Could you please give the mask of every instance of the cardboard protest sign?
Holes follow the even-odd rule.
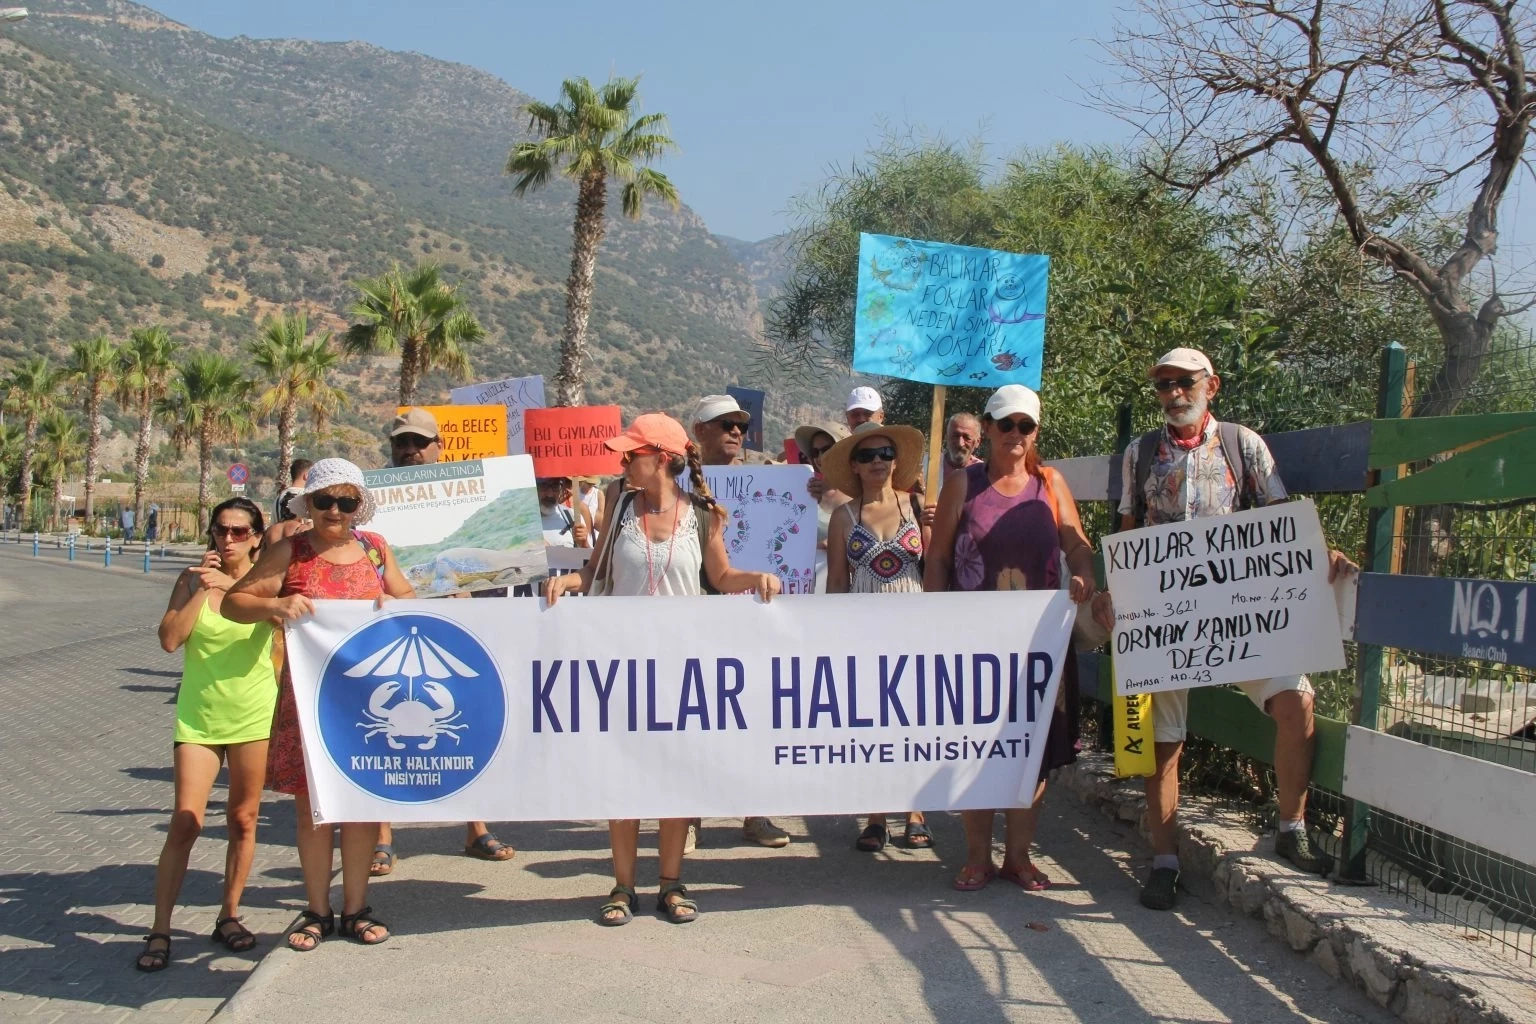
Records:
[[[497,405],[439,405],[422,407],[432,414],[438,423],[442,447],[439,462],[454,462],[502,457],[507,455],[507,419],[504,407]],[[403,413],[412,407],[402,406],[396,411]]]
[[[382,535],[392,548],[400,567],[419,596],[435,596],[517,585],[544,576],[547,571],[540,513],[531,460],[526,455],[365,471],[363,477],[377,504],[376,515],[367,528]]]
[[[506,407],[507,423],[507,455],[525,454],[523,411],[529,408],[542,408],[545,403],[544,379],[541,374],[527,377],[506,379],[451,389],[450,398],[455,405],[502,405]]]
[[[860,236],[853,366],[854,370],[936,384],[994,388],[1015,382],[1039,389],[1043,356],[1049,258],[866,233]]]
[[[705,478],[714,497],[724,506],[728,516],[724,529],[724,542],[733,568],[777,574],[785,594],[809,594],[814,592],[817,537],[817,503],[805,493],[812,469],[808,466],[704,466]]]
[[[621,410],[617,405],[529,409],[524,412],[525,442],[528,453],[533,457],[536,477],[571,477],[583,475],[614,475],[621,471],[620,455],[603,444],[604,440],[618,435],[622,430]]]
[[[719,597],[649,597],[561,600],[551,608],[536,600],[391,602],[379,613],[369,601],[317,601],[314,615],[286,629],[315,821],[549,820],[798,814],[860,814],[872,807],[921,807],[932,811],[1028,806],[1035,789],[1075,613],[1063,590],[919,595],[829,595],[814,601],[736,602],[723,629]],[[1008,622],[1007,630],[977,629],[977,622]]]
[[[797,443],[793,437],[785,439],[783,445],[783,449],[785,456],[785,462],[789,465],[801,465],[801,453]]]
[[[1116,694],[1122,695],[1239,682],[1346,666],[1333,587],[1328,583],[1328,554],[1314,504],[1305,499],[1223,516],[1172,523],[1114,534],[1103,541],[1105,568],[1116,616],[1113,643]]]
[[[733,386],[728,386],[726,391],[751,418],[744,440],[744,449],[760,452],[764,450],[764,417],[765,391]]]

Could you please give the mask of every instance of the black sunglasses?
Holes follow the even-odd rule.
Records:
[[[738,421],[723,418],[710,421],[711,423],[724,432],[745,433],[748,425]]]
[[[316,493],[308,496],[307,501],[311,509],[321,511],[328,511],[336,507],[344,514],[351,514],[357,511],[361,503],[361,498],[348,496],[338,496]]]
[[[883,461],[892,462],[897,458],[897,448],[888,445],[879,447],[857,449],[852,455],[852,461],[862,464],[870,464],[878,459]]]
[[[816,447],[811,449],[811,459],[817,459],[823,457],[829,450],[830,452],[832,446],[826,446]]]
[[[1177,388],[1183,391],[1188,391],[1201,381],[1207,379],[1208,375],[1198,377],[1186,375],[1179,378],[1157,379],[1152,382],[1155,390],[1161,393],[1165,393]]]
[[[438,437],[428,437],[417,434],[394,435],[391,439],[391,446],[403,448],[407,447],[417,450],[423,450],[438,441]]]
[[[992,421],[1001,433],[1007,434],[1017,430],[1021,436],[1027,436],[1033,433],[1037,425],[1027,417],[1015,418],[1006,418]]]

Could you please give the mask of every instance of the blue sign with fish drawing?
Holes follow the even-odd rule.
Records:
[[[938,384],[994,388],[1007,384],[1023,384],[1039,390],[1043,356],[1049,256],[1014,253],[865,233],[861,233],[853,367],[857,371]]]

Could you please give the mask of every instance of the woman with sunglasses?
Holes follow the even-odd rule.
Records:
[[[546,593],[551,606],[566,593],[625,596],[694,596],[704,593],[702,578],[720,593],[756,592],[765,602],[781,590],[777,575],[732,569],[723,539],[724,510],[713,500],[703,474],[699,447],[690,442],[681,424],[662,413],[639,415],[625,432],[604,442],[611,449],[621,453],[627,489],[617,501],[598,551],[581,572],[551,577]],[[659,821],[658,852],[660,875],[657,909],[672,924],[696,921],[699,910],[680,880],[689,818],[672,818]],[[629,923],[639,902],[635,891],[639,825],[635,818],[609,821],[615,884],[598,915],[601,925],[617,926]],[[676,479],[687,469],[692,493],[684,493]]]
[[[828,593],[920,593],[923,589],[922,561],[929,533],[921,524],[922,506],[912,492],[919,475],[924,445],[923,434],[912,427],[870,422],[864,423],[825,453],[820,466],[829,486],[852,497],[832,513],[828,543]],[[878,854],[890,842],[885,813],[872,813],[855,841],[856,850]],[[932,837],[921,811],[908,811],[902,844],[910,849],[931,849]]]
[[[1071,599],[1079,603],[1091,600],[1095,590],[1092,551],[1083,533],[1074,498],[1060,474],[1042,465],[1036,446],[1041,407],[1037,393],[1021,385],[1007,385],[990,396],[981,423],[991,453],[987,461],[950,474],[941,491],[925,573],[925,590],[1060,590],[1065,562]],[[1005,810],[1005,852],[1001,869],[992,865],[993,810],[963,811],[968,861],[952,884],[961,891],[978,890],[999,877],[1032,892],[1047,889],[1051,881],[1030,860],[1029,853],[1049,772],[1075,760],[1078,735],[1075,659],[1068,657],[1047,737],[1035,798],[1030,808]]]
[[[240,623],[276,619],[288,624],[313,613],[313,599],[382,600],[415,596],[382,536],[356,529],[372,519],[375,506],[360,469],[349,461],[333,458],[317,461],[310,469],[304,492],[289,499],[290,508],[313,526],[266,549],[252,571],[231,590],[223,606],[224,615]],[[311,951],[337,927],[330,894],[333,863],[333,825],[313,825],[296,704],[288,667],[284,665],[267,769],[271,789],[295,796],[298,851],[308,905],[287,937],[289,947],[300,952]],[[389,931],[367,904],[369,869],[378,835],[378,823],[344,823],[340,825],[343,899],[340,932],[360,944],[373,945],[388,939]]]
[[[228,841],[223,901],[211,938],[234,952],[248,952],[256,943],[255,937],[240,921],[239,906],[253,858],[256,828],[277,691],[270,622],[237,625],[219,614],[229,589],[250,570],[266,524],[259,506],[238,496],[217,505],[211,514],[208,547],[200,564],[183,572],[178,578],[159,628],[160,643],[167,652],[184,649],[184,667],[177,695],[173,754],[174,811],[156,872],[154,924],[135,966],[146,973],[167,967],[170,955],[170,924],[193,846],[201,833],[208,799],[222,764],[229,763],[228,796],[225,813]]]

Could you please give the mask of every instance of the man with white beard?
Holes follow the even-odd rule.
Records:
[[[1165,354],[1148,372],[1165,416],[1165,426],[1136,438],[1125,451],[1122,480],[1126,481],[1120,505],[1121,530],[1221,515],[1288,499],[1268,446],[1256,432],[1236,424],[1217,422],[1208,410],[1222,383],[1207,355],[1197,350],[1179,347]],[[1327,875],[1334,858],[1313,846],[1305,828],[1304,813],[1314,747],[1313,689],[1304,674],[1238,683],[1238,687],[1276,723],[1275,763],[1279,828],[1275,852],[1306,872]],[[1152,695],[1156,773],[1144,780],[1154,852],[1153,870],[1141,891],[1141,902],[1150,909],[1167,910],[1174,907],[1179,867],[1175,814],[1179,796],[1178,763],[1186,732],[1188,690],[1175,690]],[[1357,568],[1339,551],[1331,551],[1329,579]]]

